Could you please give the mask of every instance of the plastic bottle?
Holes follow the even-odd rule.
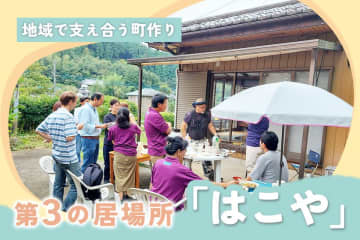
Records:
[[[213,136],[212,141],[212,145],[215,149],[217,154],[220,153],[220,149],[219,145],[220,141],[218,136]]]

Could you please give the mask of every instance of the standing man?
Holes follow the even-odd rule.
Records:
[[[157,160],[165,157],[166,152],[165,151],[165,147],[167,143],[166,138],[170,133],[172,129],[170,123],[166,123],[164,119],[160,113],[166,111],[168,103],[168,97],[162,94],[156,94],[152,99],[152,105],[146,114],[144,124],[146,134],[148,142],[148,152],[151,158],[151,163],[154,165]]]
[[[75,93],[69,91],[63,93],[60,97],[61,107],[56,111],[52,113],[37,127],[36,132],[39,135],[49,142],[52,142],[52,156],[55,162],[54,171],[55,169],[55,178],[53,190],[53,196],[61,201],[62,205],[62,210],[65,211],[74,203],[77,197],[77,193],[75,185],[70,176],[68,176],[70,188],[65,200],[63,202],[64,188],[67,173],[66,170],[69,170],[77,176],[81,175],[79,162],[76,153],[76,143],[75,138],[77,133],[77,129],[73,115],[70,112],[76,107],[77,97]]]
[[[254,124],[248,124],[248,131],[246,141],[246,161],[245,163],[246,167],[246,171],[245,175],[246,177],[248,173],[252,172],[254,168],[258,157],[263,151],[261,147],[260,146],[260,138],[262,134],[268,130],[269,126],[269,120],[265,117],[263,117],[258,123]]]
[[[74,116],[75,122],[77,125],[79,124],[78,117],[80,111],[83,106],[89,101],[89,97],[81,97],[80,100],[80,106],[74,109]],[[81,163],[81,141],[80,132],[78,129],[76,137],[76,151],[79,162]]]
[[[211,113],[206,109],[207,107],[206,103],[203,98],[198,98],[193,104],[194,110],[186,114],[182,123],[181,128],[181,134],[184,139],[188,133],[191,139],[198,141],[207,140],[207,135],[208,129],[212,135],[216,136],[216,130],[211,120]],[[209,178],[212,182],[214,179],[214,171],[212,167],[212,161],[202,161],[203,171],[204,169],[204,175]]]
[[[97,112],[96,108],[102,105],[104,101],[104,95],[101,93],[94,93],[91,97],[89,102],[84,105],[79,113],[79,123],[84,125],[83,129],[80,131],[81,141],[81,149],[83,153],[83,163],[80,170],[84,173],[88,165],[92,163],[96,163],[97,161],[99,150],[99,138],[101,131],[101,129],[105,129],[107,126],[107,124],[100,124],[98,112]]]
[[[112,99],[110,102],[110,113],[109,113],[104,116],[103,123],[109,123],[109,127],[105,129],[105,133],[104,140],[103,148],[104,168],[104,183],[109,183],[110,175],[109,152],[113,151],[113,142],[108,140],[108,129],[111,125],[115,125],[116,117],[116,116],[118,112],[121,107],[120,102],[116,99]]]

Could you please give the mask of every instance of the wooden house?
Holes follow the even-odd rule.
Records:
[[[293,81],[311,84],[325,89],[353,105],[353,83],[350,66],[347,57],[334,33],[330,28],[315,12],[305,5],[297,1],[290,1],[206,18],[183,23],[182,30],[182,43],[149,43],[151,47],[172,53],[174,56],[157,58],[129,59],[128,63],[139,66],[139,79],[140,93],[142,86],[142,66],[151,65],[178,64],[176,99],[176,114],[175,127],[179,128],[185,113],[192,109],[191,102],[200,97],[205,98],[210,108],[232,95],[247,88],[258,85],[282,81]],[[325,127],[307,127],[291,126],[286,128],[285,141],[285,153],[289,162],[303,162],[310,149],[320,153],[322,158],[320,171],[323,175],[326,166],[336,166],[341,156],[346,142],[349,129],[345,128]],[[217,129],[226,143],[236,147],[244,144],[246,132],[246,124],[239,122],[213,119]],[[281,126],[270,125],[270,129],[280,134]]]

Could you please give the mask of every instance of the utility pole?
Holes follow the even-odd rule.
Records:
[[[15,116],[14,117],[13,125],[12,127],[12,131],[15,135],[17,133],[18,125],[18,115],[19,109],[18,111],[19,101],[19,86],[20,85],[16,84],[16,88],[14,92],[14,108],[13,112]]]
[[[54,91],[54,95],[56,91],[56,60],[54,55],[52,59],[53,61],[53,77]]]

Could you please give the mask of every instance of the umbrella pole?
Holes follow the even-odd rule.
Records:
[[[284,131],[285,127],[286,126],[282,125],[281,143],[281,150],[280,163],[280,167],[279,182],[279,186],[281,185],[282,171],[283,165],[284,167],[283,160],[283,154],[284,148],[283,150],[284,142]]]

